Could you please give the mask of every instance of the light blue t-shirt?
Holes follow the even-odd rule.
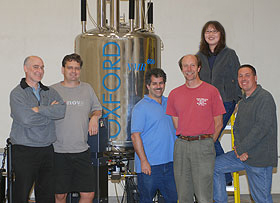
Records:
[[[33,86],[32,89],[34,94],[39,102],[40,102],[40,85],[38,82],[38,87],[36,90]]]
[[[150,165],[159,165],[174,161],[173,160],[174,143],[176,138],[176,132],[172,121],[172,117],[166,114],[167,98],[162,95],[162,104],[160,104],[146,95],[145,95],[143,99],[138,102],[135,106],[132,113],[131,128],[131,133],[140,132],[140,134],[148,161]],[[139,158],[135,152],[135,165],[136,173],[141,173],[141,163]]]

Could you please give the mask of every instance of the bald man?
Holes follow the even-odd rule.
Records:
[[[64,117],[66,106],[59,94],[53,89],[43,85],[41,82],[44,74],[44,64],[42,59],[37,56],[29,56],[24,61],[24,68],[25,76],[15,88],[10,92],[10,98],[11,116],[13,120],[10,135],[12,146],[12,163],[15,176],[15,181],[13,187],[13,202],[19,203],[28,202],[30,191],[35,182],[35,194],[36,202],[45,203],[50,203],[54,202],[53,180],[53,172],[54,152],[52,143],[56,140],[54,120],[60,119]]]

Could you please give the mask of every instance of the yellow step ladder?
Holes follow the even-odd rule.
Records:
[[[233,182],[234,192],[233,190],[234,194],[234,202],[236,203],[240,203],[240,194],[239,177],[239,172],[234,172],[233,175]],[[232,148],[234,151],[234,138],[233,129],[235,118],[235,113],[233,113],[230,120],[231,120],[231,134]]]

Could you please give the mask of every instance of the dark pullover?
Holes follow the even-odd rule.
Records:
[[[251,166],[258,167],[266,167],[271,166],[276,167],[278,159],[277,146],[277,127],[276,106],[273,98],[271,94],[258,85],[256,89],[248,98],[244,95],[240,102],[238,107],[238,111],[234,127],[235,143],[236,148],[239,155],[240,155],[246,152],[248,153],[248,160],[244,162]]]
[[[225,47],[216,57],[212,68],[210,68],[208,57],[201,52],[198,52],[197,54],[201,60],[202,66],[199,73],[200,79],[215,86],[219,91],[224,102],[230,102],[234,101],[238,102],[241,96],[241,91],[238,85],[237,76],[237,72],[240,65],[238,57],[235,52],[235,51],[227,47]]]

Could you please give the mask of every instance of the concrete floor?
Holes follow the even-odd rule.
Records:
[[[241,194],[240,197],[240,202],[243,203],[255,203],[253,202],[255,201],[251,200],[249,195]],[[273,199],[273,203],[280,203],[280,194],[274,194],[272,195]],[[228,199],[228,203],[235,203],[234,201],[234,197],[233,195],[229,195]]]
[[[240,197],[240,203],[254,203],[254,201],[250,199],[250,196],[245,194],[241,194]],[[272,195],[273,197],[273,203],[280,203],[280,194],[274,194]],[[234,201],[234,197],[233,194],[229,194],[228,201],[228,203],[235,203]],[[116,197],[109,197],[109,203],[118,203],[118,201]],[[119,200],[121,203],[121,198]]]

